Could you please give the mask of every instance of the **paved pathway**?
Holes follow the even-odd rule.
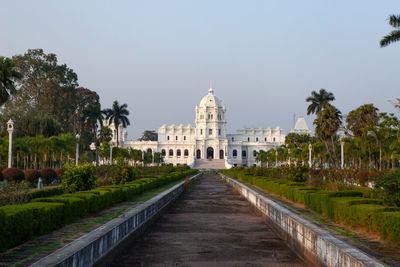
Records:
[[[186,194],[164,213],[155,224],[148,229],[141,237],[128,248],[120,253],[112,262],[111,266],[259,266],[305,266],[301,259],[297,257],[277,235],[274,230],[252,211],[249,203],[243,199],[215,175],[206,175],[195,184],[193,191]]]

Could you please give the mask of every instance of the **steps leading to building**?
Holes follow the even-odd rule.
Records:
[[[196,159],[195,162],[195,164],[193,168],[198,169],[208,170],[209,169],[226,169],[225,163],[225,159],[214,159],[210,160],[206,159]]]

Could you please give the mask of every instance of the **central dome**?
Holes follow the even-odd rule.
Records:
[[[213,94],[213,90],[211,87],[208,91],[208,94],[202,98],[202,99],[200,102],[200,107],[222,107],[222,101],[217,97]]]

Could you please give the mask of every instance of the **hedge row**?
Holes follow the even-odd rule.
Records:
[[[78,218],[84,217],[91,213],[95,212],[119,202],[129,199],[134,196],[143,192],[186,177],[194,174],[197,170],[190,170],[163,175],[159,177],[139,179],[122,185],[114,186],[106,186],[87,191],[81,191],[76,193],[50,197],[35,198],[31,203],[19,205],[9,205],[0,207],[0,252],[25,242],[35,236],[47,233],[62,226]]]
[[[383,206],[382,200],[378,199],[365,198],[361,192],[353,191],[348,191],[330,192],[317,189],[319,188],[308,187],[303,183],[298,183],[280,179],[239,174],[235,171],[227,170],[222,172],[232,177],[237,178],[284,197],[292,201],[303,204],[307,207],[337,222],[341,222],[356,227],[361,227],[370,232],[375,232],[379,233],[382,239],[389,240],[394,242],[400,245],[400,208]]]

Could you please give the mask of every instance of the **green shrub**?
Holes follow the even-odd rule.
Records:
[[[27,194],[29,198],[29,199],[33,199],[41,197],[48,197],[62,194],[63,192],[63,188],[60,186],[47,186],[40,189],[34,189],[30,190]]]
[[[396,169],[395,172],[391,173],[385,175],[384,178],[377,181],[376,185],[378,188],[382,187],[383,189],[384,199],[387,204],[391,205],[395,205],[400,207],[400,169]]]
[[[3,174],[5,180],[6,180],[9,182],[19,182],[25,179],[25,175],[23,171],[17,168],[7,168],[2,171],[2,175]]]
[[[64,191],[72,193],[74,192],[93,189],[95,185],[96,178],[95,173],[95,167],[90,164],[83,164],[85,165],[75,166],[70,165],[66,166],[64,173],[62,177],[62,186]]]

